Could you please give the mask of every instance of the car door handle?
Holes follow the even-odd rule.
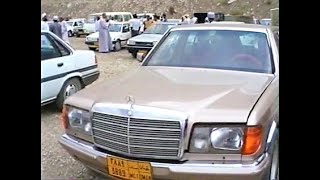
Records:
[[[57,66],[60,67],[64,65],[64,63],[58,63]]]

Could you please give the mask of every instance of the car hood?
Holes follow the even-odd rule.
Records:
[[[137,36],[136,36],[132,38],[129,39],[136,42],[150,42],[159,41],[162,37],[164,35],[158,34],[142,34]]]
[[[120,77],[82,90],[67,99],[65,103],[85,109],[90,109],[96,103],[103,103],[126,104],[126,96],[131,95],[135,100],[135,105],[167,109],[185,113],[193,122],[228,122],[245,123],[251,110],[258,99],[275,76],[268,74],[253,73],[207,69],[187,68],[149,67],[148,67],[142,65],[142,67]]]

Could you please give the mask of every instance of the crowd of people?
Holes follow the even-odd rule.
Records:
[[[96,16],[95,28],[96,32],[99,32],[99,53],[107,53],[113,51],[113,46],[112,41],[109,30],[110,25],[114,22],[113,17],[109,17],[104,13],[100,16]],[[66,42],[69,43],[67,24],[68,18],[66,18],[55,16],[53,18],[53,23],[48,24],[48,18],[46,13],[41,14],[41,30],[45,30],[50,31],[59,37]],[[159,21],[167,22],[167,17],[165,13],[160,16],[156,15],[156,14],[152,17],[145,15],[142,20],[138,18],[137,14],[133,14],[133,19],[129,20],[132,36],[133,37],[138,35],[150,28]],[[188,15],[184,15],[181,20],[181,22],[185,22],[190,23],[190,19]]]
[[[68,32],[67,28],[68,26],[66,21],[68,21],[68,18],[66,18],[55,16],[53,18],[53,23],[49,25],[47,22],[48,22],[47,14],[45,13],[44,12],[41,16],[41,30],[45,30],[50,31],[66,42],[69,43]]]

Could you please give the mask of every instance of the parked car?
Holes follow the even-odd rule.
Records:
[[[137,56],[138,52],[140,52],[144,54],[148,53],[152,48],[161,38],[166,31],[172,27],[177,25],[180,23],[174,22],[157,22],[157,23],[148,29],[143,32],[144,33],[131,38],[127,41],[127,45],[126,47],[135,59]]]
[[[83,25],[85,22],[85,18],[79,18],[75,19],[71,19],[68,21],[67,22],[70,27],[72,27],[72,29],[70,28],[68,32],[68,36],[71,37],[75,35],[76,35],[76,31],[80,29],[79,28],[83,27]]]
[[[263,18],[265,19],[260,19],[260,24],[268,26],[272,25],[271,24],[271,19],[269,18]]]
[[[131,38],[131,31],[129,22],[115,22],[109,26],[109,30],[112,41],[114,48],[112,48],[116,51],[119,51],[127,42],[128,39]],[[87,36],[86,39],[85,44],[87,44],[89,49],[91,50],[95,50],[99,48],[98,37],[99,39],[99,32],[95,32]]]
[[[88,35],[93,33],[96,32],[95,27],[96,17],[99,16],[100,16],[104,13],[102,12],[98,13],[90,14],[86,22],[83,27],[83,31],[84,35]],[[114,21],[122,22],[126,22],[133,18],[133,17],[132,13],[128,12],[103,12],[106,14],[107,18],[107,19],[111,19],[112,16],[114,19]]]
[[[78,37],[82,37],[80,36],[85,35],[83,27],[83,25],[81,26],[74,27],[74,33],[73,31],[74,35],[74,36]]]
[[[99,76],[99,71],[95,54],[91,51],[81,50],[75,50],[61,39],[54,34],[48,31],[41,31],[41,106],[48,104],[52,102],[56,102],[58,108],[62,108],[63,103],[66,98],[82,89],[96,80]]]
[[[261,24],[259,19],[255,18],[253,19],[254,23],[255,24]]]
[[[145,16],[150,16],[153,20],[155,15],[154,13],[138,13],[137,16],[138,19],[142,19],[140,20],[142,21],[146,20]]]
[[[170,179],[192,180],[197,179],[259,180],[264,179],[279,179],[278,153],[279,93],[279,54],[273,34],[269,27],[252,24],[220,24],[216,23],[179,26],[173,27],[166,33],[145,58],[140,67],[120,77],[85,89],[72,96],[65,101],[64,109],[61,115],[61,121],[65,130],[59,141],[62,146],[72,157],[81,162],[87,167],[105,175],[125,179]],[[255,39],[249,42],[244,41],[248,36]]]

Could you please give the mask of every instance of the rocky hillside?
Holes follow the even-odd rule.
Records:
[[[206,12],[211,11],[216,12],[220,11],[226,14],[239,15],[254,15],[259,18],[270,17],[270,9],[277,7],[279,7],[279,0],[41,0],[41,11],[46,13],[50,16],[56,15],[74,17],[86,17],[91,13],[107,11],[128,11],[134,13],[140,13],[144,11],[153,12],[159,14],[163,12],[166,12],[169,18],[179,18],[183,14],[187,13],[191,15],[194,12]],[[170,5],[175,8],[176,13],[172,15],[168,15]]]

